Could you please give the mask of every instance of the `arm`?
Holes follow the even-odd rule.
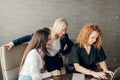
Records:
[[[80,72],[84,74],[91,75],[91,70],[85,68],[80,65],[78,64],[80,63],[74,63],[75,70],[78,72]]]
[[[101,79],[107,79],[106,74],[103,72],[96,72],[88,69],[82,66],[77,63],[74,63],[75,70],[79,72],[87,75],[91,75],[97,78],[101,78],[99,79],[103,78]]]
[[[26,42],[30,41],[33,35],[33,32],[32,34],[24,36],[12,41],[13,45],[15,46]],[[48,31],[46,32],[50,33],[50,29],[48,28],[43,28],[43,30]]]
[[[23,37],[17,38],[19,39],[13,40],[14,41],[1,45],[4,46],[8,47],[8,51],[9,50],[14,46],[24,43],[30,41],[33,35],[32,33],[31,35],[27,35]]]
[[[74,44],[69,38],[68,34],[66,34],[65,37],[67,47],[66,48],[63,52],[62,50],[62,54],[64,55],[68,54],[71,50]]]
[[[30,41],[33,35],[34,34],[29,34],[31,35],[27,35],[19,38],[12,41],[14,46],[24,43]]]
[[[102,71],[108,71],[108,69],[105,61],[103,61],[99,63],[101,68],[104,70]]]
[[[33,53],[32,52],[30,63],[30,73],[33,80],[41,80],[45,78],[47,78],[51,76],[51,73],[49,72],[44,73],[46,72],[42,73],[41,74],[41,70],[43,67],[42,59],[40,55],[38,55],[40,54],[36,52],[35,54]]]
[[[38,52],[34,52],[30,54],[33,54],[29,57],[31,57],[30,62],[30,73],[32,77],[33,80],[42,80],[49,77],[54,76],[60,75],[60,71],[56,70],[55,70],[51,72],[44,71],[44,67],[43,60],[39,53]],[[41,69],[43,69],[43,72],[41,72]],[[35,53],[36,53],[36,54],[35,55]]]
[[[80,59],[80,55],[79,57],[80,51],[79,53],[80,49],[78,44],[77,46],[75,43],[75,47],[74,45],[70,54],[69,60],[69,64],[74,66],[74,67],[76,71],[87,75],[91,75],[97,78],[104,78],[102,79],[106,78],[105,75],[105,73],[103,72],[96,72],[86,68],[84,66],[80,65],[79,61]]]
[[[98,53],[97,58],[99,63],[101,68],[102,68],[104,72],[110,74],[108,75],[113,76],[113,72],[108,70],[106,62],[105,63],[106,56],[102,47],[98,50],[98,51],[97,55]]]
[[[102,68],[105,73],[107,73],[112,77],[113,76],[113,72],[108,70],[107,66],[105,61],[103,61],[99,63],[101,68]]]

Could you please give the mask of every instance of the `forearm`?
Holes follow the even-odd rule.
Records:
[[[40,74],[40,78],[41,80],[52,76],[50,72],[47,72]]]
[[[70,53],[71,50],[74,44],[73,43],[71,40],[68,40],[66,48],[62,53],[64,54],[62,55],[65,55],[69,53]]]
[[[34,73],[31,74],[33,80],[42,80],[46,78],[51,77],[51,73],[47,72],[45,73],[39,73],[41,74],[37,73],[32,74]]]
[[[107,65],[105,61],[103,61],[99,63],[101,68],[104,70],[102,71],[108,71]]]
[[[77,63],[74,63],[74,66],[76,71],[87,75],[91,75],[92,70],[90,70],[86,68],[85,68]]]
[[[14,46],[27,42],[30,41],[33,35],[32,33],[31,35],[27,35],[14,40],[11,42],[15,45]]]

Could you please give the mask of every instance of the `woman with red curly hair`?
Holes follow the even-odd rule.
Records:
[[[102,47],[102,33],[99,27],[97,26],[99,25],[93,24],[89,24],[84,27],[83,28],[78,35],[77,40],[76,38],[76,43],[72,49],[71,54],[70,52],[69,64],[73,65],[75,69],[75,71],[88,75],[92,75],[93,77],[105,79],[107,78],[106,75],[106,73],[110,74],[110,76],[113,76],[113,72],[108,70],[108,68],[107,68],[105,60],[106,60],[106,56]],[[99,72],[95,71],[97,70],[97,65],[96,67],[97,62],[103,70],[104,71]]]

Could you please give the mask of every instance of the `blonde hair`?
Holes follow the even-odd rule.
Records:
[[[76,38],[76,43],[79,43],[81,48],[82,47],[84,46],[82,45],[88,45],[88,39],[90,34],[94,31],[98,32],[98,37],[96,41],[93,45],[95,48],[100,48],[102,45],[102,33],[99,27],[98,26],[98,25],[92,23],[90,24],[89,24],[84,27],[83,28],[79,33],[77,39]]]
[[[52,28],[51,29],[51,38],[58,38],[60,36],[58,34],[64,30],[65,29],[67,29],[68,24],[66,20],[63,18],[60,18],[56,19]]]

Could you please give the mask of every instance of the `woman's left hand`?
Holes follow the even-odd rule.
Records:
[[[107,70],[103,72],[107,73],[112,77],[114,73],[111,71]]]

